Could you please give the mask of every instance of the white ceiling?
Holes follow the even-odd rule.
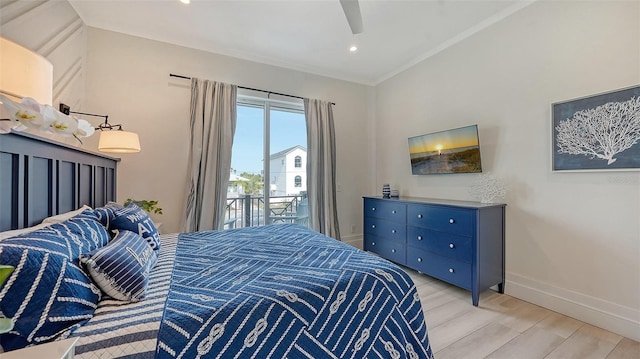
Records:
[[[191,0],[191,4],[185,5],[176,0],[68,0],[86,24],[90,26],[207,51],[364,84],[374,85],[390,77],[530,4],[533,0],[441,0],[387,1],[359,0],[365,30],[356,36],[352,34],[338,0],[290,0],[286,1],[262,0],[247,1]],[[347,50],[353,43],[360,48],[352,54]]]

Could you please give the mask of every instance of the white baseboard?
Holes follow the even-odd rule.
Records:
[[[354,234],[356,235],[342,236],[341,237],[341,241],[354,247],[362,249],[363,247],[363,235],[361,234]]]
[[[570,290],[553,286],[547,283],[513,273],[507,273],[505,290],[506,294],[543,307],[579,320],[640,342],[640,310],[625,306]],[[341,237],[342,241],[357,248],[362,248],[363,236],[360,234]]]
[[[505,290],[507,294],[523,300],[549,309],[637,341],[640,341],[640,310],[624,306],[591,296],[550,285],[534,279],[511,273],[507,273]]]

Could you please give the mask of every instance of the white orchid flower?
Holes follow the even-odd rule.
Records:
[[[2,95],[0,95],[0,102],[11,120],[15,122],[20,122],[19,126],[13,128],[20,131],[28,127],[35,128],[42,126],[42,116],[40,106],[35,100],[28,98],[23,99],[21,103],[17,103]]]
[[[56,110],[51,106],[45,104],[44,109],[44,116],[46,123],[47,130],[52,133],[59,134],[65,136],[70,136],[74,134],[78,128],[78,123],[75,119],[60,112]]]
[[[42,113],[43,117],[42,125],[40,129],[41,131],[48,132],[49,128],[53,122],[55,122],[57,118],[56,110],[51,106],[49,105],[45,105],[44,104]]]
[[[87,121],[66,115],[49,105],[41,105],[35,100],[31,98],[23,98],[20,103],[14,102],[4,95],[0,95],[0,107],[5,110],[6,114],[12,122],[17,124],[11,128],[4,126],[0,126],[0,133],[7,133],[12,129],[18,131],[23,131],[29,128],[38,129],[42,132],[74,137],[81,143],[80,138],[91,136],[95,131],[94,127]]]
[[[12,101],[5,96],[0,94],[0,134],[9,133],[11,130],[11,126],[12,128],[14,123],[10,118],[9,114],[12,110],[13,106],[12,105]],[[7,123],[4,123],[8,120],[11,120]]]
[[[94,127],[87,121],[83,119],[77,119],[76,117],[77,124],[78,122],[78,127],[74,134],[77,137],[88,137],[92,135],[95,131]]]
[[[42,109],[40,104],[32,98],[26,97],[21,100],[20,104],[13,103],[17,109],[12,114],[10,111],[10,115],[14,121],[19,121],[23,125],[29,128],[40,128],[44,124],[43,119]]]
[[[11,100],[5,96],[0,94],[0,104],[5,111],[7,115],[11,116],[11,113],[15,113],[18,109],[15,103]],[[10,117],[11,121],[12,120],[14,119]]]

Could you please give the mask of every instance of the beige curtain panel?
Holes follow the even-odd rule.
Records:
[[[309,203],[309,227],[326,235],[340,240],[336,203],[336,166],[335,133],[332,104],[326,101],[304,98],[304,105],[307,130],[308,151],[307,170],[307,188]]]
[[[184,232],[190,232],[217,229],[222,229],[224,220],[227,189],[230,172],[231,154],[236,124],[236,108],[237,86],[213,81],[191,78],[191,100],[190,115],[191,143],[188,166],[189,179],[184,222]]]

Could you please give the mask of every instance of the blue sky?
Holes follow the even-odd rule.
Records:
[[[263,168],[263,150],[264,142],[263,138],[264,128],[263,109],[245,106],[238,106],[236,130],[234,140],[231,166],[238,174],[245,172],[260,174]],[[279,111],[272,109],[270,121],[271,128],[270,153],[274,153],[297,145],[301,145],[306,148],[306,128],[304,114]]]

